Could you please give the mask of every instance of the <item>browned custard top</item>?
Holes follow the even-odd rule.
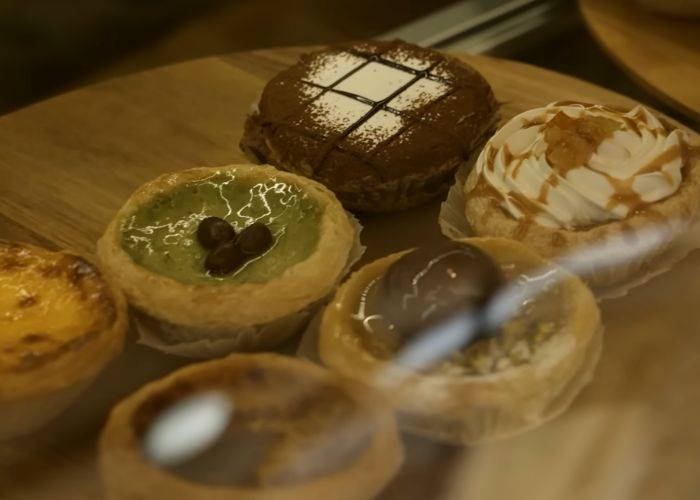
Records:
[[[115,321],[116,309],[110,290],[95,267],[78,257],[27,246],[0,241],[0,370],[21,371],[31,370],[85,344]]]

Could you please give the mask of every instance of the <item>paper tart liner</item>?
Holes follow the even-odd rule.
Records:
[[[232,352],[271,349],[283,343],[289,338],[300,332],[306,324],[311,314],[311,310],[307,310],[278,319],[268,324],[224,330],[212,330],[200,329],[168,323],[139,312],[135,316],[135,327],[138,334],[138,343],[159,350],[168,354],[197,359],[208,359],[223,356]]]
[[[598,301],[619,298],[628,294],[632,289],[645,284],[655,277],[667,272],[682,260],[691,252],[696,249],[700,249],[700,222],[686,227],[681,225],[673,228],[671,236],[666,244],[657,245],[650,251],[630,259],[627,263],[631,272],[628,278],[620,282],[604,286],[592,286],[591,288]],[[464,209],[466,202],[464,187],[473,165],[465,164],[456,174],[454,183],[449,190],[446,198],[441,205],[438,221],[442,234],[451,239],[458,239],[477,236],[469,225]],[[616,262],[614,272],[617,273],[623,271],[622,266]],[[595,272],[601,276],[605,275],[605,270],[599,270]]]
[[[700,224],[695,223],[682,232],[680,237],[670,243],[662,252],[650,259],[645,269],[635,273],[622,283],[603,287],[597,287],[593,289],[594,293],[599,300],[613,299],[623,297],[633,289],[643,285],[655,278],[669,271],[695,250],[700,248]]]
[[[317,364],[325,366],[320,357],[318,347],[321,323],[325,307],[316,311],[314,316],[308,324],[302,335],[296,351],[296,356],[298,357]]]
[[[232,352],[269,349],[277,347],[303,330],[318,307],[327,301],[327,297],[312,304],[303,309],[265,324],[244,326],[236,328],[209,330],[174,324],[151,316],[139,310],[134,316],[134,323],[139,343],[172,355],[201,359],[206,359],[223,356]],[[354,265],[364,253],[366,247],[362,245],[360,238],[362,227],[358,220],[350,213],[346,213],[354,231],[354,239],[346,265],[328,296],[332,296],[336,288]]]

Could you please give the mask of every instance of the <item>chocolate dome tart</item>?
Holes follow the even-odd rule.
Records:
[[[139,188],[119,211],[98,243],[98,254],[107,273],[121,286],[130,302],[139,312],[137,319],[150,344],[176,354],[203,357],[222,354],[233,350],[265,348],[278,344],[299,330],[315,304],[334,289],[345,270],[357,239],[357,229],[332,193],[315,181],[266,166],[234,165],[225,167],[197,168],[163,175]]]
[[[602,105],[572,102],[557,102],[519,114],[510,120],[487,142],[464,186],[466,220],[476,235],[508,237],[521,241],[547,258],[556,258],[594,286],[610,286],[626,282],[639,274],[653,270],[655,258],[661,256],[696,219],[700,197],[700,164],[696,136],[666,124],[641,105],[626,111]]]
[[[0,441],[31,432],[46,423],[70,405],[110,361],[121,352],[127,325],[126,301],[121,293],[107,282],[96,267],[79,256],[64,252],[55,252],[27,244],[12,243],[0,240]]]
[[[362,384],[306,362],[274,354],[235,354],[223,359],[189,366],[146,386],[117,405],[112,412],[100,440],[100,468],[107,496],[111,500],[136,500],[157,497],[172,500],[208,499],[235,500],[305,500],[309,499],[368,500],[375,497],[396,473],[403,459],[403,453],[392,409],[381,395]]]
[[[516,241],[494,238],[472,238],[434,247],[393,254],[362,267],[342,286],[323,314],[318,351],[323,362],[333,369],[383,389],[399,413],[399,424],[407,431],[449,443],[476,443],[513,435],[533,427],[561,413],[592,376],[599,355],[601,339],[600,314],[591,292],[578,278],[547,262]]]
[[[257,108],[247,119],[241,147],[252,159],[315,179],[332,189],[347,209],[373,212],[399,210],[420,204],[445,191],[452,181],[456,170],[478,147],[492,130],[497,120],[497,104],[489,84],[474,68],[452,57],[400,41],[368,41],[336,46],[304,55],[296,64],[280,73],[265,86]]]

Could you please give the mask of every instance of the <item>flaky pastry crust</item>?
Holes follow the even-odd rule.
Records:
[[[319,354],[324,363],[346,375],[383,388],[399,413],[401,427],[407,431],[452,444],[468,444],[494,440],[522,432],[560,414],[585,384],[590,381],[599,356],[601,340],[600,314],[591,292],[578,278],[556,267],[551,268],[557,273],[568,310],[566,323],[536,350],[528,363],[485,375],[451,375],[447,373],[422,373],[389,361],[380,359],[364,348],[354,329],[352,315],[356,309],[360,294],[370,281],[382,275],[403,253],[396,253],[378,260],[360,269],[339,289],[333,301],[325,310],[320,331]],[[513,265],[517,269],[549,269],[551,265],[517,242],[498,238],[469,238],[463,240],[481,248],[501,265]]]
[[[106,270],[125,291],[131,304],[148,315],[172,325],[199,330],[217,331],[266,324],[299,311],[327,295],[336,284],[346,265],[355,236],[353,228],[340,204],[329,190],[312,180],[277,170],[271,166],[231,165],[222,167],[196,168],[163,175],[139,188],[119,211],[98,243],[98,254]],[[165,193],[183,184],[225,171],[235,172],[240,178],[251,181],[266,181],[273,177],[300,187],[323,208],[318,245],[313,253],[305,260],[289,267],[279,276],[264,283],[220,284],[185,284],[171,278],[154,273],[135,263],[121,245],[121,228],[124,220],[142,205],[161,193]]]
[[[580,230],[556,229],[540,225],[534,222],[525,224],[509,215],[500,207],[499,200],[488,194],[489,190],[485,188],[487,181],[473,169],[464,185],[465,207],[465,216],[475,235],[509,238],[522,242],[547,259],[562,258],[562,262],[572,261],[569,267],[593,287],[601,287],[613,285],[626,281],[638,273],[653,268],[655,258],[661,256],[674,240],[697,220],[700,197],[700,151],[698,138],[687,133],[686,165],[683,170],[683,179],[677,192],[665,199],[648,205],[646,209],[636,212],[621,220],[611,221]],[[586,259],[586,252],[595,252],[601,256],[627,254],[622,261],[603,261]],[[641,247],[639,242],[651,242]],[[579,259],[577,251],[582,251]]]
[[[120,403],[113,409],[100,440],[100,468],[107,495],[110,500],[133,500],[153,498],[153,492],[158,492],[158,496],[172,500],[185,500],[203,498],[214,500],[300,500],[315,499],[360,500],[373,498],[384,487],[397,471],[404,456],[392,410],[385,400],[378,393],[359,383],[307,362],[275,354],[235,354],[222,359],[188,366],[146,386]],[[218,390],[227,391],[226,382],[244,378],[247,383],[264,383],[268,373],[288,374],[290,384],[328,390],[338,391],[369,418],[370,437],[361,453],[339,470],[303,481],[254,487],[222,486],[214,487],[185,480],[154,465],[143,455],[138,428],[143,410],[154,405],[160,407],[163,400],[175,399],[197,391]],[[267,408],[261,402],[261,395],[248,392],[250,403],[260,414],[274,413],[274,408]],[[280,461],[296,460],[293,454],[285,458],[278,455],[262,469],[265,477],[281,466]],[[243,391],[239,394],[233,393],[234,409],[248,406]],[[284,401],[288,394],[281,390],[279,401]],[[294,447],[284,447],[288,452]]]
[[[20,273],[38,273],[44,277],[48,287],[66,287],[66,293],[74,291],[86,313],[95,316],[95,320],[79,331],[70,331],[70,339],[52,338],[52,324],[36,324],[33,331],[27,331],[21,340],[31,343],[24,345],[19,341],[0,356],[0,439],[7,438],[27,433],[44,424],[66,408],[94,379],[105,366],[121,352],[128,323],[126,300],[121,292],[106,279],[95,266],[83,258],[68,252],[54,252],[28,244],[13,243],[0,240],[0,266],[7,266],[6,271]],[[59,316],[61,304],[51,304],[39,291],[35,304],[25,306],[47,308]],[[33,342],[46,343],[50,348],[37,348]]]

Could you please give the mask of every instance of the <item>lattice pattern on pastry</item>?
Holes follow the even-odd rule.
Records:
[[[433,72],[445,59],[441,57],[431,60],[413,56],[403,56],[399,54],[369,54],[356,51],[349,51],[322,55],[312,65],[302,82],[318,91],[306,93],[312,98],[307,104],[303,114],[322,127],[331,138],[327,152],[343,140],[372,146],[388,140],[400,133],[408,123],[406,115],[448,95],[454,88],[451,81]]]

